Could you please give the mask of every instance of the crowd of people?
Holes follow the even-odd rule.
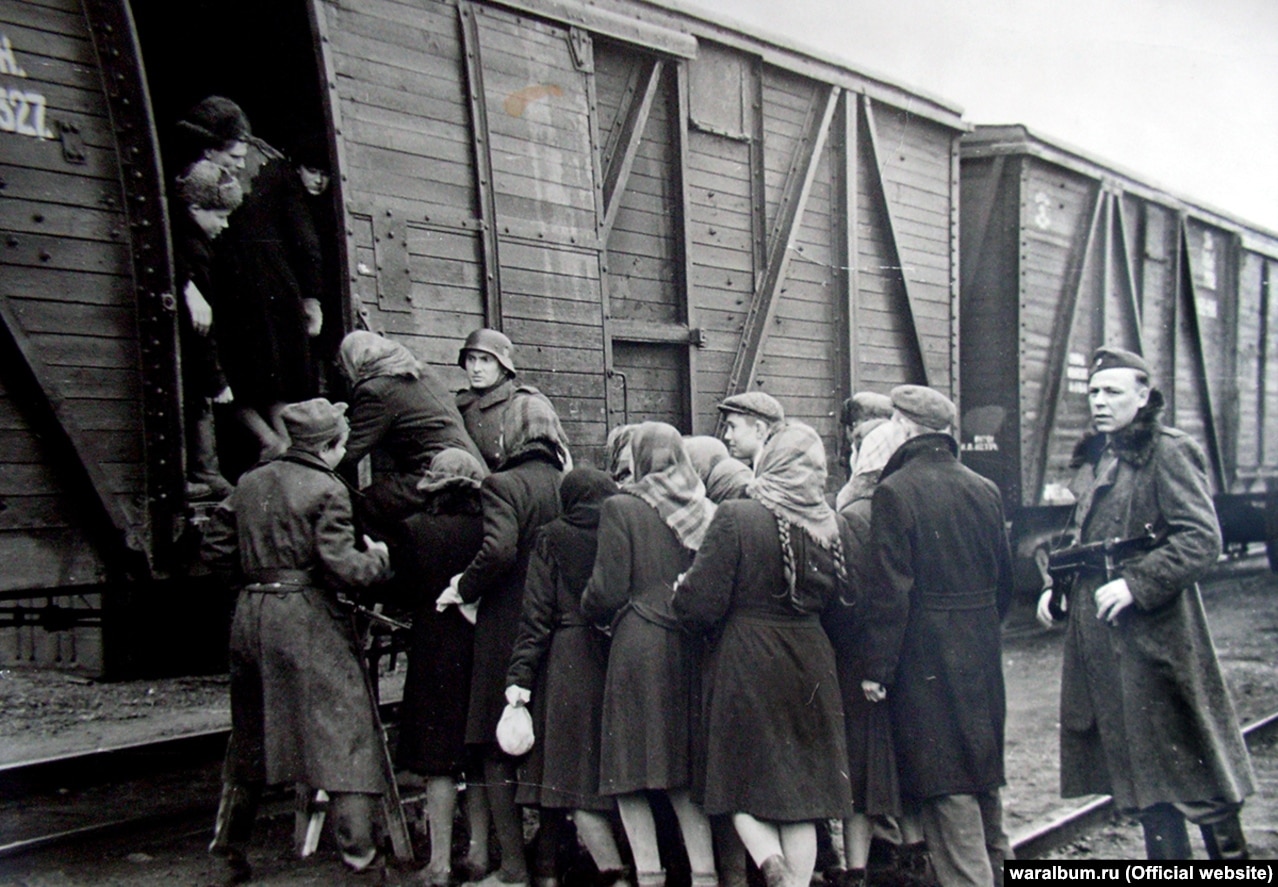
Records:
[[[262,786],[285,782],[328,792],[340,854],[352,872],[377,870],[376,801],[395,777],[380,757],[382,739],[355,623],[340,602],[369,594],[413,614],[396,767],[425,783],[431,858],[416,877],[419,884],[552,885],[560,875],[558,852],[572,830],[597,869],[597,886],[664,887],[674,830],[693,885],[807,887],[816,872],[820,831],[841,822],[841,867],[820,874],[844,887],[864,885],[872,834],[893,834],[901,873],[946,885],[998,885],[1010,847],[1002,826],[1005,707],[1000,632],[1014,586],[1000,490],[959,462],[955,405],[941,392],[916,384],[857,394],[845,404],[850,480],[835,494],[822,437],[760,390],[720,402],[722,440],[647,420],[610,431],[604,465],[576,464],[550,399],[518,379],[513,343],[497,329],[474,330],[457,352],[469,386],[456,395],[403,345],[369,331],[350,332],[334,346],[350,405],[323,398],[310,346],[324,324],[313,262],[290,259],[285,247],[301,227],[292,193],[315,185],[307,165],[268,158],[247,189],[234,172],[248,138],[247,121],[223,100],[206,100],[188,116],[203,145],[178,178],[186,318],[192,481],[218,488],[203,547],[207,562],[239,590],[231,637],[232,735],[213,847],[235,881],[250,876],[246,846]],[[1220,544],[1200,449],[1186,436],[1157,423],[1159,399],[1143,359],[1122,349],[1100,349],[1088,385],[1095,433],[1080,444],[1069,542],[1087,544],[1148,524],[1158,540],[1114,575],[1082,567],[1063,604],[1068,627],[1061,716],[1063,794],[1109,793],[1141,818],[1152,858],[1187,856],[1186,817],[1200,826],[1211,855],[1246,858],[1238,814],[1253,779],[1194,584],[1215,560]],[[234,487],[220,474],[206,429],[211,403],[233,404],[256,449]],[[464,780],[468,849],[454,871],[452,832]],[[247,207],[250,219],[221,260],[211,241]],[[537,839],[526,847],[524,808],[539,810]],[[1060,621],[1046,594],[1038,612],[1046,626]]]

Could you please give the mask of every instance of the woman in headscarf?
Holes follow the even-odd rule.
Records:
[[[374,482],[362,491],[363,513],[370,526],[385,536],[392,535],[400,521],[419,508],[424,500],[417,483],[437,453],[449,448],[461,449],[482,462],[482,457],[465,430],[462,419],[448,390],[432,369],[421,364],[404,345],[372,332],[356,331],[344,336],[339,348],[339,365],[351,385],[349,420],[352,428],[343,465],[351,469],[366,455],[373,454]]]
[[[440,887],[450,884],[452,833],[458,779],[466,768],[465,730],[469,701],[475,628],[456,608],[436,609],[434,592],[448,584],[452,576],[466,567],[477,553],[484,538],[479,486],[488,471],[477,457],[465,449],[449,448],[436,453],[417,485],[423,506],[402,525],[405,544],[392,551],[392,564],[398,574],[410,576],[418,598],[409,602],[414,613],[396,759],[398,767],[426,778],[427,808],[431,856],[419,882]],[[468,867],[486,873],[488,858],[488,807],[475,793],[482,792],[482,774],[471,772],[467,790],[467,809],[470,825]]]
[[[713,436],[702,435],[685,437],[685,448],[694,467],[706,486],[706,493],[713,503],[719,504],[729,499],[739,498],[744,495],[746,485],[754,478],[754,472],[750,467],[731,457],[723,441]]]
[[[599,756],[602,704],[608,656],[608,637],[582,615],[580,603],[595,560],[600,512],[604,501],[619,491],[607,473],[587,467],[569,471],[560,487],[563,514],[542,528],[527,574],[520,631],[507,674],[507,698],[521,705],[532,699],[535,742],[522,768],[518,802],[541,807],[543,829],[570,809],[577,832],[600,871],[599,887],[604,887],[626,876],[607,813],[616,809],[615,799],[599,795]],[[556,843],[539,838],[539,850],[549,852]]]
[[[645,792],[666,792],[679,821],[692,872],[692,887],[712,887],[717,883],[709,822],[691,797],[694,697],[697,664],[693,638],[681,630],[669,605],[674,580],[689,567],[716,510],[685,452],[680,432],[665,423],[646,422],[635,428],[630,445],[633,457],[633,480],[621,486],[623,494],[607,499],[601,513],[598,547],[607,556],[597,558],[582,600],[582,610],[589,620],[612,623],[612,637],[604,696],[600,777],[600,791],[615,797],[634,856],[637,882],[642,887],[660,887],[665,881],[653,817]]]
[[[806,887],[814,869],[817,850],[815,820],[846,817],[851,811],[842,710],[833,653],[819,617],[839,597],[851,599],[844,554],[850,544],[846,523],[825,501],[826,459],[820,437],[808,426],[793,421],[775,433],[763,447],[746,499],[725,502],[718,510],[695,561],[676,589],[672,608],[681,622],[700,628],[721,628],[705,702],[708,737],[704,808],[709,815],[729,814],[748,852],[761,869],[769,887]]]
[[[839,512],[846,519],[850,533],[844,555],[854,596],[844,598],[826,614],[825,623],[834,651],[844,710],[844,720],[854,812],[842,824],[847,873],[840,887],[863,887],[875,818],[898,817],[903,845],[898,852],[898,865],[904,870],[921,874],[925,865],[921,826],[913,816],[902,816],[889,712],[882,706],[868,701],[860,685],[866,674],[863,661],[864,627],[859,600],[874,592],[868,587],[871,499],[887,461],[908,436],[902,424],[877,417],[859,424],[851,437],[856,453],[853,475],[839,497],[846,500]]]
[[[605,447],[608,457],[608,472],[614,481],[619,484],[628,483],[633,477],[633,462],[631,448],[631,440],[635,429],[639,426],[632,424],[618,425],[610,430],[607,436]]]
[[[559,488],[567,449],[559,435],[559,419],[543,396],[522,394],[513,397],[504,412],[502,428],[506,457],[499,471],[489,475],[482,483],[483,540],[480,550],[437,600],[437,608],[455,604],[476,607],[474,662],[465,741],[482,755],[492,817],[501,852],[500,869],[478,883],[488,887],[528,883],[521,819],[515,798],[515,759],[501,751],[494,733],[506,703],[506,670],[512,654],[522,611],[525,578],[534,548],[534,537],[541,527],[560,514]]]

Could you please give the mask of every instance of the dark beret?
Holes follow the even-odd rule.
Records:
[[[728,397],[717,406],[718,410],[725,413],[739,413],[774,424],[784,421],[784,412],[779,402],[771,396],[761,391],[750,391]]]
[[[895,387],[890,394],[893,407],[907,418],[925,427],[937,430],[953,426],[957,413],[954,403],[939,391],[925,386],[909,384]]]
[[[1118,368],[1128,368],[1136,370],[1144,374],[1147,378],[1152,375],[1149,365],[1139,354],[1122,348],[1104,346],[1095,350],[1089,376],[1104,370]]]
[[[345,403],[332,403],[325,398],[319,397],[305,401],[288,404],[279,412],[292,443],[303,448],[312,450],[327,443],[349,427],[345,415],[347,408]]]
[[[869,391],[861,391],[844,401],[841,418],[842,424],[849,427],[873,418],[889,418],[893,410],[892,400],[888,395]]]

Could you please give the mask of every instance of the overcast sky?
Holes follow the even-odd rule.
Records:
[[[880,74],[961,105],[971,123],[1021,123],[1124,167],[1161,186],[1278,232],[1278,0],[688,0],[690,4],[848,61],[849,66]]]

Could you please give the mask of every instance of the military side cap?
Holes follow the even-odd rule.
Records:
[[[1123,368],[1128,368],[1136,370],[1148,377],[1152,375],[1149,365],[1139,354],[1122,348],[1104,346],[1095,351],[1089,375],[1108,369]]]
[[[320,397],[288,404],[281,411],[280,415],[293,444],[312,449],[327,443],[349,427],[345,417],[347,403],[332,403],[325,398]]]
[[[944,395],[934,389],[924,386],[910,384],[895,387],[890,394],[893,407],[907,418],[925,427],[938,430],[953,426],[957,413],[954,403]]]
[[[779,402],[771,396],[761,391],[750,391],[728,397],[717,405],[718,410],[727,413],[739,413],[774,424],[784,421],[784,412]]]
[[[891,399],[888,395],[869,391],[861,391],[844,401],[842,409],[842,425],[851,426],[873,418],[889,418],[894,410]]]

